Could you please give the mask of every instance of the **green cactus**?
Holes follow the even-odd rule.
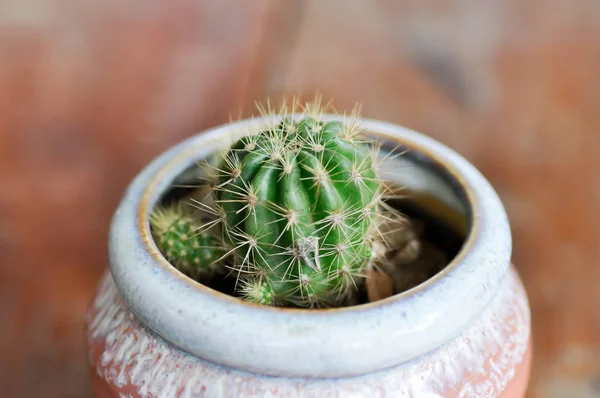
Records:
[[[225,252],[218,236],[211,231],[202,230],[202,223],[189,211],[184,210],[180,202],[166,206],[160,206],[154,209],[150,218],[151,225],[154,238],[161,252],[169,262],[182,272],[195,279],[204,282],[209,281],[219,270],[219,261]]]
[[[286,118],[275,127],[242,138],[233,144],[225,156],[215,188],[214,203],[222,217],[222,234],[235,256],[233,268],[239,271],[242,296],[249,301],[267,305],[324,306],[339,305],[356,291],[356,283],[363,275],[364,268],[376,254],[378,215],[382,207],[382,184],[378,179],[371,146],[358,136],[357,126],[336,121],[323,122],[317,117],[307,117],[297,122]]]
[[[293,120],[284,116],[287,107],[273,114],[261,110],[264,116],[275,116],[277,121],[258,133],[246,134],[221,154],[215,154],[206,160],[202,178],[211,182],[210,186],[202,186],[189,199],[194,202],[195,212],[183,212],[181,203],[168,207],[158,207],[150,217],[156,242],[167,260],[192,278],[204,283],[217,273],[234,275],[236,289],[245,300],[261,304],[304,307],[349,305],[358,301],[358,290],[370,268],[377,267],[387,250],[384,223],[390,220],[402,220],[401,215],[382,200],[389,190],[378,177],[375,155],[377,151],[360,133],[353,114],[348,122],[322,120],[320,100],[313,109],[310,103],[302,110],[307,117]]]

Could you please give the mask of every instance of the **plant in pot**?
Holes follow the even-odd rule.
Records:
[[[133,180],[114,216],[109,238],[110,270],[102,280],[88,316],[87,330],[92,379],[98,396],[195,396],[218,397],[265,396],[386,396],[429,397],[464,396],[524,396],[531,357],[529,312],[525,292],[510,262],[511,247],[510,230],[502,204],[485,178],[459,155],[434,140],[400,126],[350,115],[324,112],[319,100],[300,106],[297,102],[276,112],[262,111],[261,117],[229,123],[193,137],[169,149],[151,163]]]

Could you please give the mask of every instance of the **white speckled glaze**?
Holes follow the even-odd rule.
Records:
[[[127,190],[113,218],[109,243],[111,273],[105,276],[89,315],[87,332],[94,377],[114,387],[115,391],[133,391],[132,396],[195,396],[218,397],[264,396],[324,396],[489,397],[501,395],[527,357],[530,331],[529,312],[526,295],[511,263],[511,236],[506,214],[497,194],[483,176],[460,155],[432,139],[399,126],[372,120],[362,120],[362,126],[377,138],[394,146],[399,143],[416,154],[388,164],[383,176],[417,192],[429,192],[469,218],[469,233],[463,248],[444,271],[414,289],[375,303],[334,310],[280,309],[249,304],[209,289],[183,276],[163,259],[149,235],[148,212],[173,181],[197,161],[228,144],[243,132],[263,126],[266,120],[257,119],[221,126],[188,139],[159,156],[140,173]],[[419,157],[436,167],[419,166]],[[453,180],[461,192],[457,193],[448,180]]]

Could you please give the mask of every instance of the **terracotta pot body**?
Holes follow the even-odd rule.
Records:
[[[103,278],[89,311],[86,331],[93,384],[98,397],[487,397],[523,397],[527,386],[531,359],[530,316],[527,298],[518,275],[510,263],[511,235],[504,208],[488,181],[464,159],[440,143],[402,127],[364,119],[363,126],[389,147],[400,145],[409,152],[384,164],[382,175],[417,194],[434,197],[455,215],[456,228],[465,228],[465,242],[459,253],[441,273],[407,292],[372,303],[340,309],[324,310],[279,309],[250,304],[214,291],[185,277],[164,260],[149,236],[148,213],[170,185],[184,178],[196,161],[230,142],[236,135],[267,122],[263,119],[223,126],[188,139],[164,153],[145,168],[131,184],[115,214],[110,233],[110,270]]]

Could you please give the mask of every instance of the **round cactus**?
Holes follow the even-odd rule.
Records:
[[[160,251],[170,263],[182,272],[197,280],[204,281],[210,280],[219,270],[218,263],[225,252],[223,246],[217,236],[211,231],[201,231],[202,223],[189,211],[185,211],[179,203],[171,205],[157,208],[152,212],[150,219],[153,234]]]
[[[229,251],[234,253],[234,268],[238,270],[243,297],[253,302],[272,305],[325,306],[341,304],[355,289],[356,281],[363,276],[364,268],[374,256],[376,242],[377,218],[381,207],[382,185],[378,178],[370,145],[360,138],[355,125],[334,121],[322,121],[317,117],[307,117],[297,121],[286,118],[275,126],[253,135],[245,136],[233,144],[225,156],[215,189],[215,205],[219,207],[222,218],[223,239],[233,248]]]

